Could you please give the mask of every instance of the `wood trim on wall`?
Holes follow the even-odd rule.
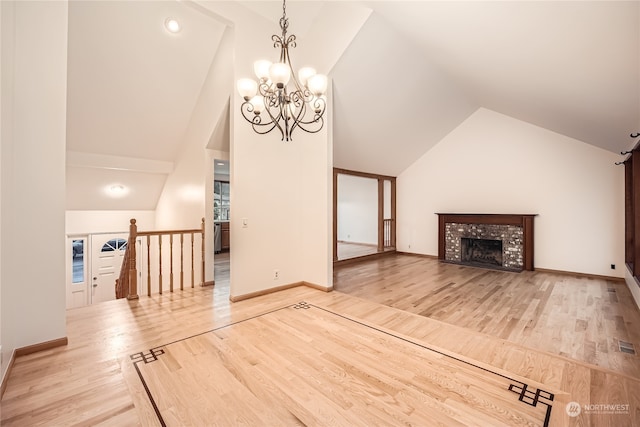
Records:
[[[301,281],[275,287],[254,292],[236,296],[231,296],[230,294],[229,300],[232,302],[237,302],[261,296],[266,295],[288,289],[300,286],[306,286],[311,288],[328,292],[332,291],[334,287],[327,287],[310,283],[311,282]]]
[[[569,275],[582,278],[601,279],[613,281],[618,282],[625,282],[624,278],[612,276],[599,275],[587,273],[583,273],[568,271],[550,269],[540,268],[535,268],[534,271],[539,272],[557,274],[565,275]]]
[[[0,400],[1,400],[7,387],[8,379],[11,373],[15,360],[15,350],[13,350],[10,357],[7,368],[4,374],[0,383]]]
[[[56,339],[52,340],[27,346],[19,348],[15,350],[16,357],[27,355],[41,351],[47,350],[58,347],[62,346],[66,346],[68,343],[68,338],[66,337]]]
[[[346,169],[334,168],[334,174],[343,174],[375,179],[391,180],[395,180],[396,177],[384,175],[363,172],[350,170]]]
[[[323,286],[308,282],[304,281],[301,283],[305,286],[318,290],[326,292],[330,292],[333,291],[333,286],[328,286],[330,287],[324,286]]]
[[[363,261],[368,261],[379,258],[388,256],[398,253],[394,250],[389,250],[380,252],[348,258],[334,262],[334,266],[343,266],[343,265],[355,263]]]
[[[337,192],[338,184],[338,170],[334,168],[333,173],[333,236],[333,262],[338,261],[338,217],[337,211],[338,199],[338,190]]]
[[[632,176],[630,177],[631,181],[631,207],[630,207],[632,219],[630,232],[633,237],[633,241],[632,250],[630,255],[632,260],[633,270],[633,276],[640,277],[640,228],[637,219],[640,215],[640,163],[639,158],[633,159],[639,151],[634,149],[631,156],[632,160],[631,161]]]
[[[375,179],[378,183],[378,188],[377,235],[377,251],[380,253],[385,251],[384,240],[384,181],[390,181],[391,225],[391,248],[396,249],[396,231],[397,223],[396,219],[397,209],[397,203],[396,198],[397,194],[396,187],[396,177],[337,168],[333,168],[333,262],[337,264],[338,260],[338,174],[357,176],[365,178]]]
[[[423,258],[438,260],[439,259],[437,255],[433,255],[416,253],[400,251],[396,251],[395,253],[399,255],[406,256],[411,256]]]
[[[384,180],[380,179],[377,180],[378,186],[378,197],[377,224],[377,251],[380,252],[384,251]]]
[[[396,231],[397,223],[396,219],[397,211],[397,201],[396,180],[394,177],[391,181],[391,216],[392,220],[391,239],[391,245],[393,248],[397,248],[396,241]]]
[[[635,234],[634,230],[635,224],[633,213],[633,169],[632,165],[633,157],[631,156],[624,162],[625,172],[625,263],[629,264],[633,264],[634,258],[634,238]]]
[[[0,383],[0,398],[1,400],[7,386],[8,379],[11,373],[16,357],[23,356],[50,349],[62,346],[66,346],[68,343],[68,338],[66,337],[56,339],[23,347],[19,348],[13,350],[5,372]]]

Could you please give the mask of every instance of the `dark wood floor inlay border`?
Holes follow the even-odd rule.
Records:
[[[379,328],[330,310],[301,300],[297,304],[292,304],[238,321],[234,322],[197,334],[180,339],[149,349],[148,352],[142,351],[131,354],[130,357],[140,380],[153,407],[160,425],[166,427],[165,421],[138,365],[141,361],[147,364],[157,361],[159,356],[165,355],[165,348],[170,345],[203,335],[224,329],[283,310],[292,308],[296,310],[314,308],[326,312],[380,333],[454,360],[510,381],[508,391],[518,395],[518,400],[527,405],[535,407],[539,404],[547,407],[543,426],[548,427],[550,419],[554,397],[554,393],[539,389],[505,375],[475,364],[468,361],[430,347],[421,343]]]

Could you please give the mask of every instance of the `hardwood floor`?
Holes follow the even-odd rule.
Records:
[[[640,350],[640,314],[625,283],[620,281],[527,271],[515,273],[441,263],[434,259],[398,254],[383,258],[334,268],[334,289],[375,302],[540,350],[567,357],[640,378],[640,356],[621,352],[618,345],[620,340],[633,344],[636,350]]]
[[[494,296],[516,292],[513,276],[494,276],[462,271],[456,266],[431,265],[425,258],[395,256],[336,269],[336,283],[340,288],[351,282],[364,296],[299,287],[234,303],[228,301],[228,273],[217,269],[216,287],[199,288],[132,301],[120,300],[69,311],[67,325],[69,345],[17,358],[1,404],[0,422],[3,426],[132,425],[331,425],[543,425],[550,404],[550,426],[640,426],[640,381],[634,373],[599,367],[510,340],[518,326],[510,329],[508,340],[498,337],[506,329],[496,325],[494,336],[370,300],[365,291],[364,282],[377,283],[370,289],[371,297],[393,301],[393,296],[404,295],[404,288],[431,282],[430,299],[443,298],[453,289],[450,311],[430,308],[432,315],[467,320],[455,312],[466,309],[459,280],[471,285],[481,281],[490,295],[482,303],[467,294],[468,306],[479,305],[473,312],[506,311]],[[553,287],[545,306],[556,300],[568,312],[582,313],[580,298],[557,294],[555,281],[564,282],[563,276],[541,274],[522,281],[542,288],[532,295],[542,300],[548,287]],[[625,311],[616,315],[611,295],[599,318],[622,316],[624,322],[634,322]],[[572,401],[585,408],[574,418],[565,410]],[[592,302],[584,295],[586,306],[602,303],[589,286]],[[566,341],[576,331],[575,324],[559,337]],[[618,413],[606,413],[601,405],[618,405]],[[632,337],[639,323],[624,324]],[[541,307],[538,323],[545,322],[545,308]],[[614,284],[619,301],[623,298],[622,288]],[[489,289],[494,280],[502,287],[496,291]],[[216,263],[224,263],[224,257],[216,256]]]
[[[337,250],[338,260],[342,260],[354,258],[373,254],[377,254],[377,246],[375,245],[362,244],[346,242],[339,241],[337,246]]]

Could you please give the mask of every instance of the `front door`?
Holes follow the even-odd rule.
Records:
[[[119,275],[127,243],[128,234],[96,234],[91,236],[92,256],[91,293],[91,304],[115,299],[115,282]]]

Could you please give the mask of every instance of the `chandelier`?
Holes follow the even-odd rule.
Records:
[[[254,63],[254,71],[258,80],[244,78],[237,81],[237,88],[244,101],[241,106],[242,116],[249,122],[256,133],[265,134],[277,128],[281,132],[282,140],[291,141],[293,131],[298,128],[309,133],[316,133],[321,130],[324,124],[324,115],[326,107],[327,76],[316,73],[315,69],[308,67],[301,68],[296,76],[291,64],[288,48],[296,46],[296,35],[287,36],[288,20],[286,16],[286,0],[283,0],[283,13],[279,23],[283,35],[272,35],[275,48],[280,48],[279,61],[275,63],[265,60],[259,60]]]

